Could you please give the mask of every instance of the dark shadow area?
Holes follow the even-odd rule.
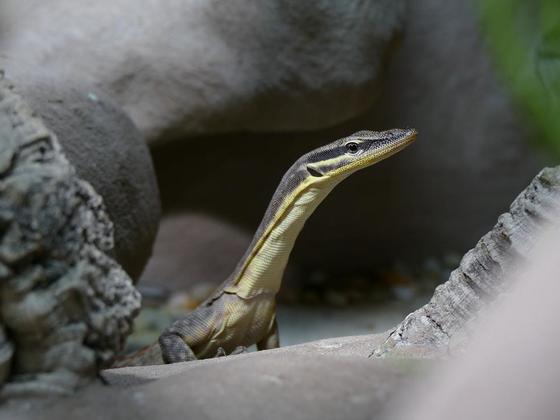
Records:
[[[418,259],[440,253],[466,250],[493,224],[498,214],[507,209],[509,200],[527,181],[522,177],[514,183],[510,177],[487,178],[475,168],[471,174],[465,174],[464,168],[454,172],[448,168],[442,169],[430,165],[430,150],[433,139],[424,135],[420,126],[420,137],[417,143],[397,156],[352,176],[335,189],[306,224],[293,252],[294,262],[310,269],[317,267],[330,271],[361,271],[371,269],[372,264],[385,263],[396,259]],[[282,175],[300,155],[318,146],[361,129],[400,126],[396,120],[392,125],[373,123],[371,114],[340,126],[314,133],[256,134],[243,133],[231,135],[197,138],[165,145],[153,151],[164,211],[168,214],[183,211],[209,213],[218,218],[240,226],[251,233],[255,230]],[[496,193],[504,197],[502,205],[492,196]]]

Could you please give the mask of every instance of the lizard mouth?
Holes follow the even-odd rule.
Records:
[[[311,176],[316,177],[323,177],[323,174],[316,169],[309,165],[307,165],[306,168],[308,172],[309,172]]]

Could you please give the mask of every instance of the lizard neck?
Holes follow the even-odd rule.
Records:
[[[339,182],[331,182],[318,185],[301,185],[298,191],[292,191],[291,196],[285,197],[285,204],[276,207],[274,212],[268,211],[244,257],[240,262],[226,291],[235,293],[241,297],[248,298],[263,293],[277,293],[280,288],[284,271],[296,240],[306,221],[322,201]]]

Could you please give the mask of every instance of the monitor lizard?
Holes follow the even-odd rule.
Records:
[[[246,252],[231,275],[213,294],[193,311],[166,328],[156,343],[131,355],[122,357],[112,367],[182,362],[242,352],[248,346],[256,344],[258,350],[277,348],[279,343],[275,306],[275,296],[280,288],[284,271],[293,246],[305,222],[317,207],[336,185],[353,173],[381,161],[408,146],[416,137],[417,132],[413,129],[395,129],[381,132],[361,131],[309,152],[298,159],[284,175]]]

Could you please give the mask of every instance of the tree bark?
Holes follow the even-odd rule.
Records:
[[[461,350],[470,334],[470,325],[484,307],[509,288],[509,281],[518,264],[530,257],[539,235],[554,218],[555,212],[560,206],[560,166],[543,169],[511,204],[509,211],[501,215],[493,229],[481,238],[475,247],[465,254],[458,268],[451,273],[449,280],[437,287],[431,301],[406,317],[389,335],[386,341],[371,354],[377,357],[395,356],[410,357],[441,357]]]

